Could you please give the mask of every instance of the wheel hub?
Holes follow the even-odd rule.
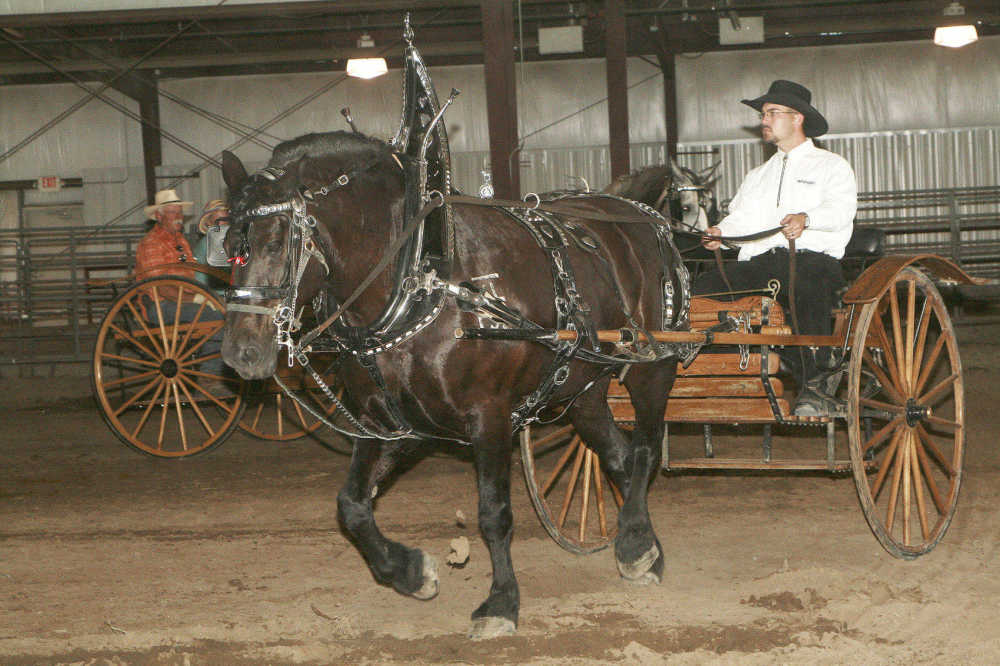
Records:
[[[161,373],[168,378],[172,378],[178,374],[179,367],[177,363],[174,359],[167,359],[162,362],[160,369]]]
[[[930,416],[932,409],[928,406],[919,404],[912,398],[907,400],[905,408],[905,417],[907,425],[912,428]]]

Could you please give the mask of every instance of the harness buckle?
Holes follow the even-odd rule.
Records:
[[[339,176],[336,181],[337,185],[341,187],[346,186],[350,180],[349,176],[346,173]]]

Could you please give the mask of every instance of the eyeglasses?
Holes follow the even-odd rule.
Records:
[[[796,111],[787,111],[771,109],[765,112],[761,112],[758,114],[761,121],[767,117],[773,120],[778,114],[796,114],[800,112]]]

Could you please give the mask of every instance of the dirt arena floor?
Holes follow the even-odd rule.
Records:
[[[621,582],[609,550],[582,557],[565,552],[548,537],[533,512],[514,453],[515,562],[521,587],[522,607],[518,635],[474,643],[465,638],[471,613],[490,585],[490,562],[477,532],[473,468],[462,454],[440,449],[404,475],[379,502],[377,516],[386,534],[431,552],[441,563],[441,594],[429,603],[405,598],[375,583],[361,557],[338,529],[334,501],[348,467],[341,440],[324,434],[330,449],[309,438],[281,445],[238,434],[206,456],[180,462],[150,458],[129,450],[110,433],[90,400],[86,378],[59,375],[49,379],[3,378],[0,390],[0,664],[378,664],[405,663],[562,664],[987,664],[1000,662],[1000,454],[996,434],[1000,425],[1000,328],[961,328],[966,389],[969,396],[966,473],[956,518],[940,546],[913,562],[898,561],[881,549],[862,516],[852,478],[802,475],[660,475],[649,492],[653,521],[665,549],[667,566],[661,586],[633,587]],[[472,554],[464,569],[445,566],[451,538],[468,536]],[[823,439],[780,436],[774,447],[814,447],[811,457],[822,456]]]

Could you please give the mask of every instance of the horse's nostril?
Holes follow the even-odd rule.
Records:
[[[248,365],[254,365],[260,358],[260,353],[256,346],[246,346],[241,349],[240,354],[241,360]]]

